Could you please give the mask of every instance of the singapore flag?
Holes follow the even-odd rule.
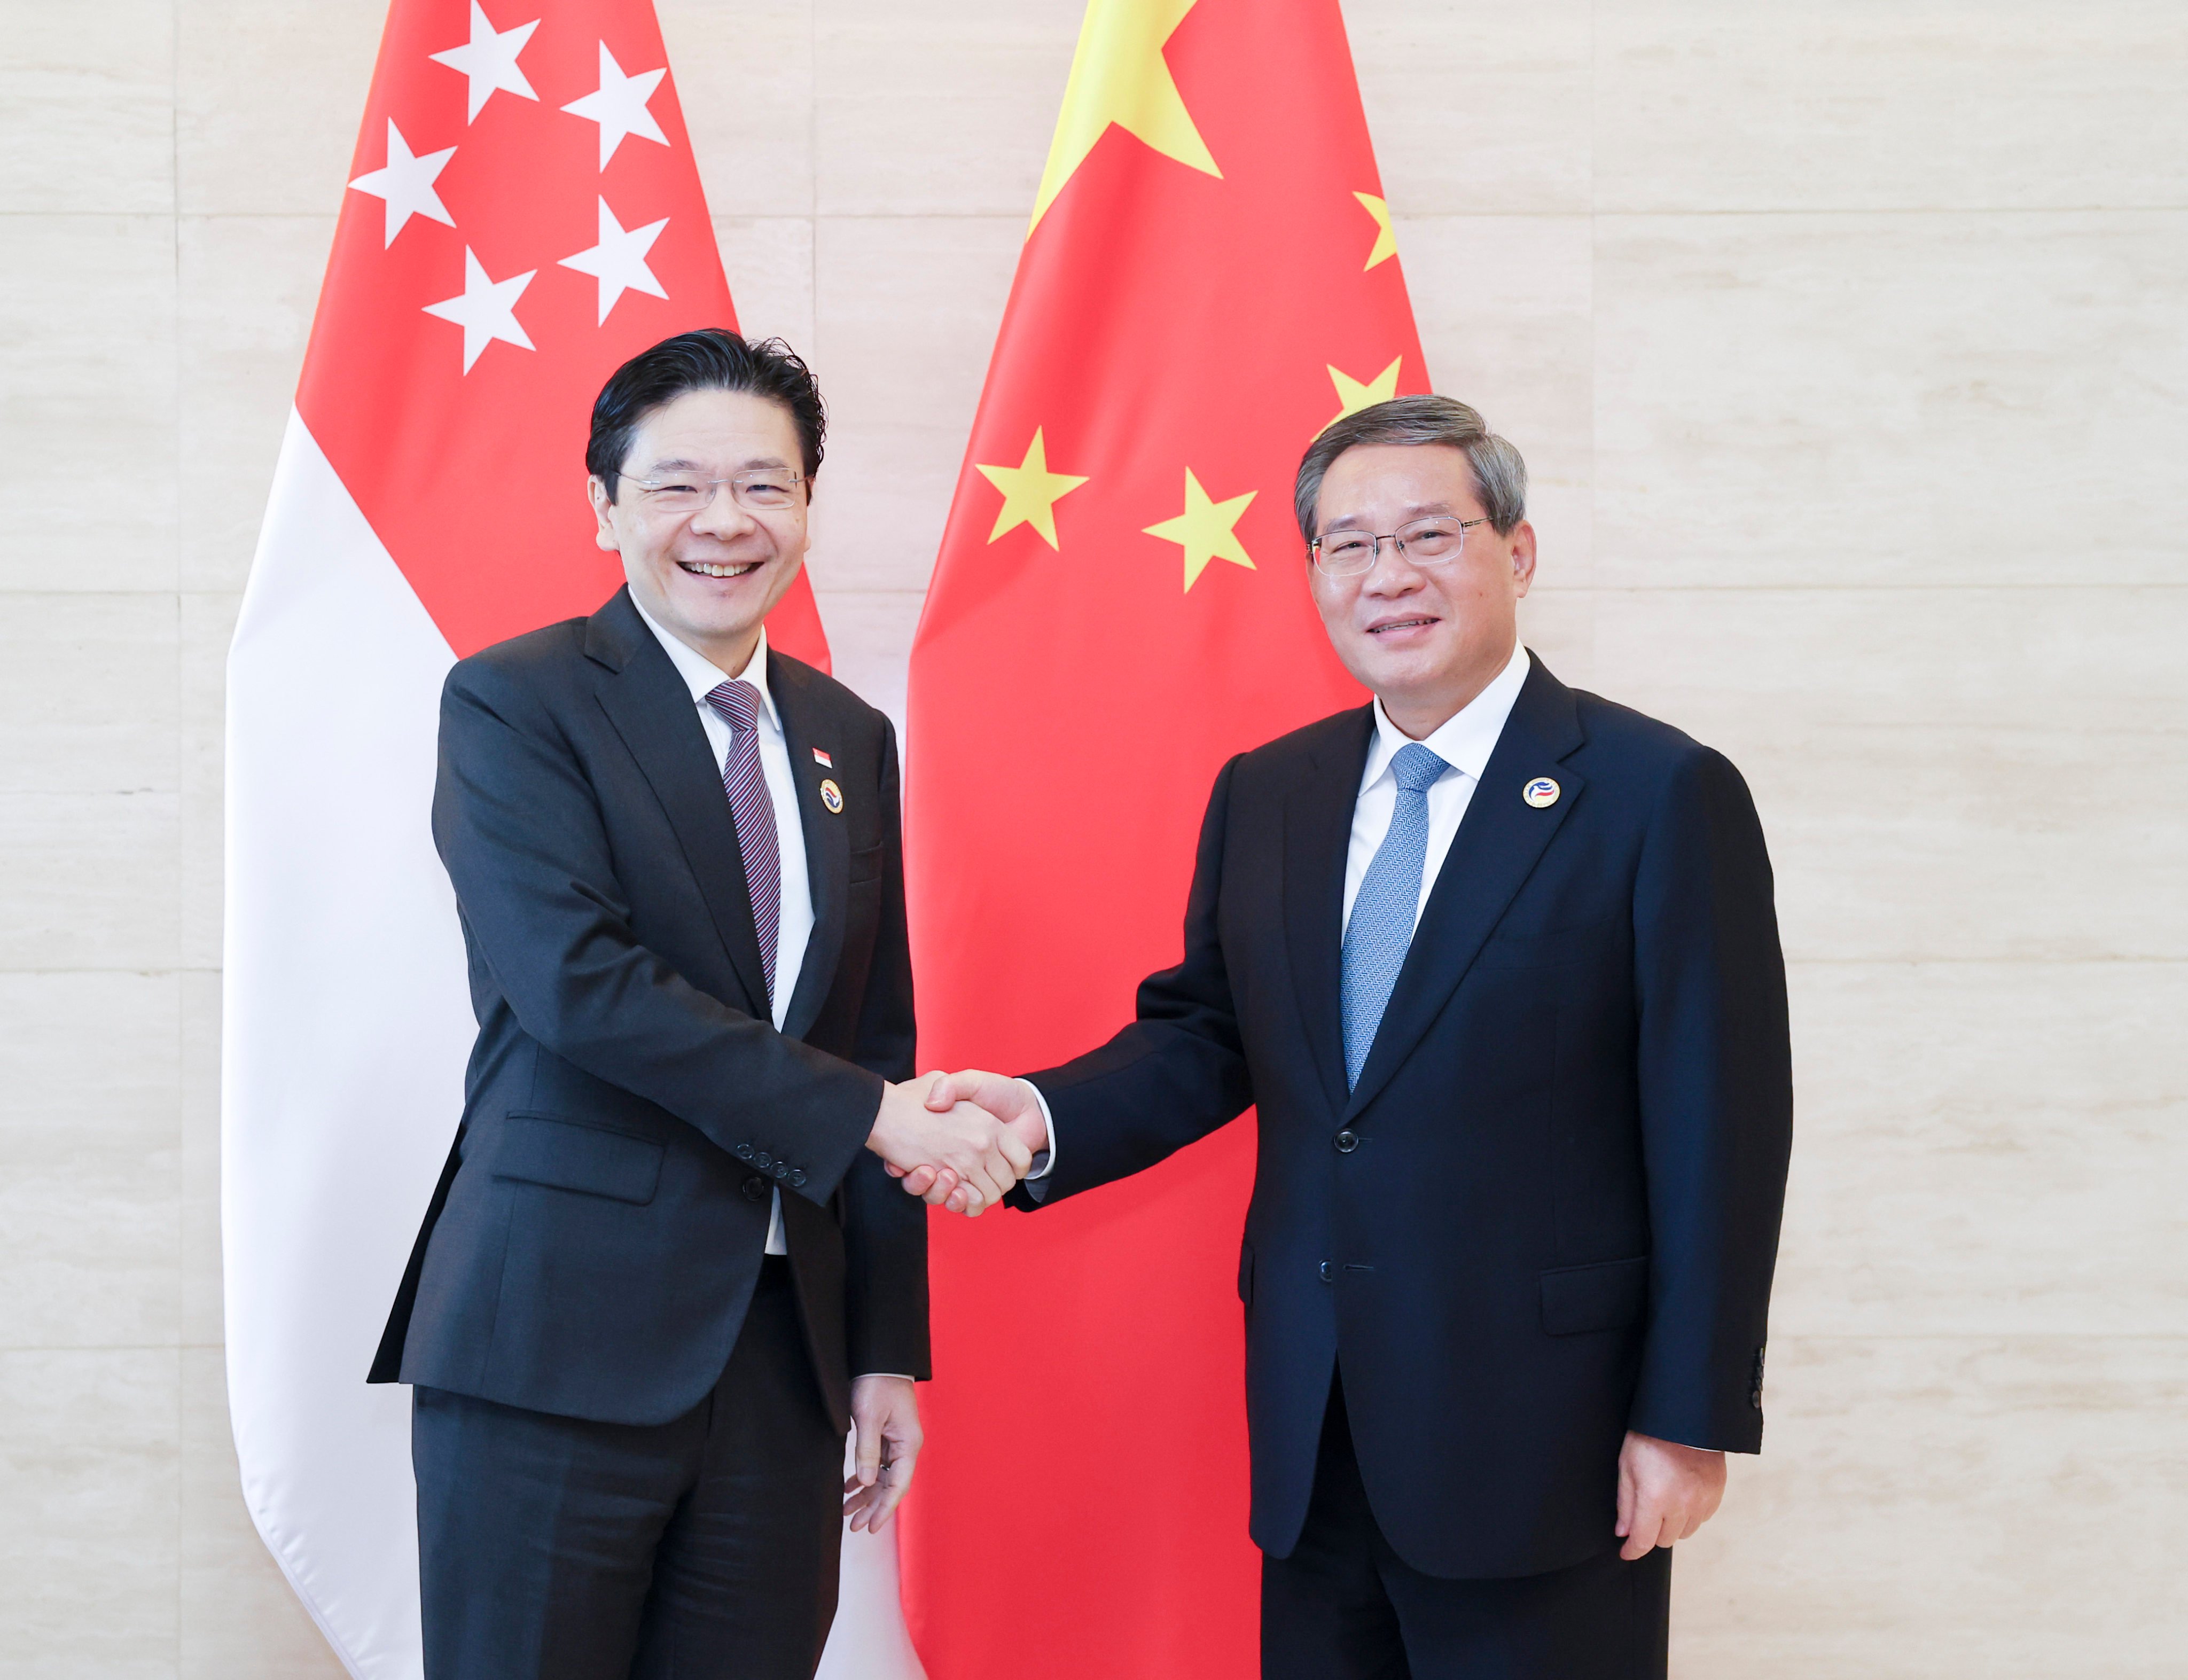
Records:
[[[228,1391],[246,1500],[265,1542],[352,1674],[389,1680],[420,1673],[408,1390],[363,1380],[457,1119],[473,1025],[454,904],[427,832],[440,685],[453,660],[505,637],[599,607],[621,580],[617,561],[594,548],[582,465],[591,398],[622,360],[674,332],[736,320],[651,0],[395,0],[385,33],[323,293],[228,664],[223,1210]],[[920,1673],[897,1608],[894,1536],[847,1536],[843,1600],[824,1674],[897,1680]],[[825,668],[827,646],[803,580],[770,622],[774,645]]]

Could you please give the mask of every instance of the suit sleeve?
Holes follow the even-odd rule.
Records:
[[[844,1176],[848,1352],[852,1375],[883,1373],[930,1378],[927,1204],[905,1192],[871,1152],[864,1152]],[[915,1071],[916,1030],[903,868],[898,758],[893,727],[884,720],[879,797],[885,826],[878,931],[853,1057],[859,1066],[891,1082],[908,1080]]]
[[[1040,1089],[1053,1119],[1059,1144],[1055,1170],[1040,1181],[1039,1198],[1024,1184],[1010,1192],[1013,1204],[1029,1210],[1144,1170],[1238,1117],[1254,1100],[1220,933],[1218,912],[1232,785],[1238,759],[1232,759],[1216,779],[1200,837],[1185,919],[1185,953],[1180,965],[1149,977],[1138,989],[1135,1020],[1104,1046],[1063,1066],[1024,1076]]]
[[[1761,1448],[1762,1353],[1790,1143],[1792,1098],[1785,978],[1774,905],[1772,873],[1759,822],[1746,784],[1723,756],[1698,747],[1681,764],[1652,815],[1637,876],[1634,908],[1640,1107],[1651,1238],[1651,1298],[1639,1379],[1628,1426],[1643,1434],[1700,1448],[1754,1452]]]
[[[491,665],[468,661],[455,667],[444,689],[432,830],[474,947],[524,1030],[550,1051],[592,1075],[659,1105],[730,1152],[744,1144],[791,1164],[804,1176],[785,1186],[823,1205],[861,1155],[883,1094],[879,1074],[812,1048],[698,990],[634,935],[595,797],[570,746],[533,695]]]

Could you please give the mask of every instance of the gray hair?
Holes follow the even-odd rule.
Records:
[[[1489,431],[1477,409],[1439,394],[1401,397],[1369,406],[1334,422],[1312,442],[1301,459],[1295,482],[1294,509],[1301,534],[1310,544],[1316,539],[1316,505],[1328,466],[1346,450],[1362,445],[1444,446],[1458,448],[1467,458],[1481,508],[1500,535],[1508,535],[1525,516],[1526,469],[1520,452],[1509,442]]]

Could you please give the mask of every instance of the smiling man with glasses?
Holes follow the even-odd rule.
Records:
[[[493,646],[455,664],[444,691],[432,829],[460,908],[479,1026],[460,1128],[400,1288],[371,1379],[411,1383],[427,1680],[810,1679],[834,1615],[842,1527],[885,1524],[911,1479],[921,1440],[912,1383],[928,1375],[925,1216],[883,1170],[945,1164],[995,1200],[1032,1159],[1003,1125],[971,1105],[931,1109],[910,1080],[914,1038],[894,734],[888,719],[826,675],[769,648],[763,623],[803,566],[825,415],[811,373],[786,347],[713,330],[671,338],[617,369],[595,402],[586,461],[598,544],[621,558],[627,583],[598,612]],[[843,1483],[843,1439],[855,1427],[859,1472]]]
[[[1136,1022],[1091,1055],[1021,1079],[961,1072],[933,1088],[931,1103],[973,1099],[1051,1156],[1010,1198],[1030,1210],[1142,1170],[1257,1106],[1260,1158],[1238,1274],[1245,1319],[1253,1536],[1264,1551],[1262,1673],[1280,1680],[1637,1680],[1666,1672],[1671,1550],[1717,1508],[1728,1452],[1760,1448],[1763,1347],[1791,1126],[1785,987],[1764,839],[1747,788],[1729,762],[1672,727],[1559,682],[1518,640],[1516,610],[1537,569],[1521,457],[1461,403],[1413,396],[1340,419],[1307,448],[1294,485],[1307,586],[1336,653],[1375,699],[1232,759],[1215,781],[1185,915],[1182,961],[1142,984]],[[963,1193],[944,1171],[912,1170],[905,1188],[954,1206]]]

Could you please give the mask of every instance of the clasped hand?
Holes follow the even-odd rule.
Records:
[[[1025,1082],[989,1073],[973,1071],[949,1075],[933,1073],[902,1085],[888,1085],[869,1142],[892,1175],[903,1180],[905,1191],[928,1202],[973,1217],[1001,1200],[1030,1168],[1034,1156],[1047,1147],[1046,1126],[1039,1102]]]
[[[979,1072],[946,1076],[937,1072],[900,1085],[888,1084],[868,1143],[892,1175],[904,1180],[907,1192],[973,1217],[1000,1201],[1030,1168],[1034,1155],[1047,1145],[1039,1102],[1022,1082]]]

